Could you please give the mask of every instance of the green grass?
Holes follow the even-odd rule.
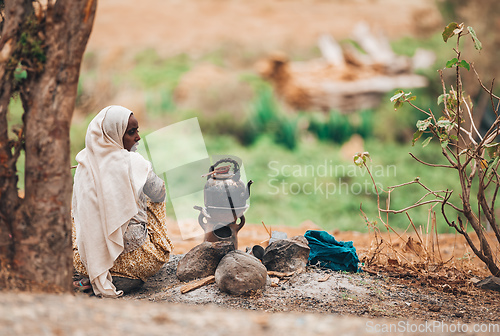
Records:
[[[250,209],[246,212],[247,221],[253,223],[265,222],[270,225],[299,226],[303,221],[310,220],[325,229],[366,231],[366,225],[361,217],[360,205],[372,221],[377,217],[377,199],[369,176],[366,171],[355,166],[352,162],[341,159],[339,145],[320,142],[300,142],[293,152],[277,144],[269,137],[261,137],[253,146],[243,147],[231,137],[205,137],[209,155],[218,154],[229,154],[238,156],[242,159],[248,179],[254,180],[252,187]],[[432,161],[439,149],[437,145],[430,145],[423,149],[417,146],[393,144],[382,144],[375,140],[371,140],[366,143],[366,148],[371,154],[373,160],[370,164],[375,179],[378,185],[385,189],[389,186],[408,182],[419,176],[422,182],[436,189],[454,189],[458,187],[453,175],[443,169],[430,169],[415,162],[408,154],[410,150],[423,159]],[[423,195],[422,189],[411,186],[392,193],[392,209],[403,208],[410,205]],[[409,211],[415,224],[424,226],[427,224],[428,206]],[[409,223],[405,214],[390,216],[389,224],[399,229],[405,229]],[[441,232],[451,232],[446,225],[438,218],[438,227]]]
[[[331,141],[321,141],[314,137],[306,141],[300,138],[292,150],[276,141],[275,135],[271,133],[260,134],[251,145],[244,146],[233,136],[210,134],[203,132],[209,155],[222,154],[236,155],[242,159],[248,179],[254,180],[250,201],[251,205],[246,214],[248,223],[259,223],[263,221],[268,225],[282,225],[297,226],[308,220],[312,221],[322,228],[328,230],[334,229],[364,231],[368,230],[361,215],[360,204],[371,221],[377,218],[377,200],[370,177],[366,171],[355,166],[351,160],[347,161],[341,158],[340,151],[341,145]],[[458,189],[458,184],[453,174],[443,169],[426,167],[416,162],[407,153],[411,151],[424,161],[435,162],[435,158],[439,158],[439,145],[435,142],[423,149],[418,143],[414,148],[410,143],[382,142],[376,137],[369,137],[365,142],[365,150],[370,152],[372,160],[369,164],[376,182],[382,189],[410,181],[419,176],[421,181],[434,189]],[[391,198],[391,209],[399,209],[409,206],[424,194],[422,189],[412,186],[393,191]],[[86,129],[93,115],[90,115],[82,121],[73,125],[70,131],[72,164],[75,164],[74,157],[83,148]],[[428,206],[409,211],[417,227],[422,224],[424,232],[428,217]],[[403,230],[410,224],[405,214],[389,216],[389,224],[398,229]],[[443,221],[438,214],[438,228],[440,232],[452,232]],[[12,121],[19,120],[18,111],[20,107],[14,102],[12,108]],[[174,216],[172,206],[167,204],[168,215]],[[23,172],[23,157],[19,163],[19,172]],[[148,129],[142,129],[142,136],[147,135]],[[20,178],[19,187],[23,189],[23,182]],[[454,203],[458,202],[455,191]],[[381,203],[385,205],[385,195]],[[153,131],[162,125],[156,125]]]
[[[163,59],[159,57],[155,50],[146,50],[136,55],[136,64],[132,71],[132,78],[143,88],[160,88],[173,89],[182,75],[190,69],[191,63],[188,56],[184,54],[167,59]]]
[[[348,140],[353,131],[365,139],[365,150],[370,152],[372,160],[370,164],[376,183],[383,188],[411,181],[418,176],[422,182],[433,189],[455,189],[453,202],[458,204],[458,182],[453,173],[447,170],[423,166],[409,156],[410,150],[426,162],[442,163],[439,146],[436,142],[423,149],[419,144],[412,148],[410,140],[417,120],[425,117],[407,105],[395,111],[388,98],[394,94],[390,91],[376,110],[363,111],[346,116],[335,113],[286,113],[275,99],[270,86],[252,72],[242,73],[238,85],[254,92],[251,98],[235,89],[215,96],[216,102],[208,106],[204,104],[198,109],[178,106],[172,95],[182,75],[200,63],[207,62],[226,68],[235,62],[251,66],[260,56],[241,51],[238,55],[223,48],[196,59],[184,55],[163,59],[152,49],[137,54],[133,69],[111,74],[116,91],[130,86],[144,92],[148,123],[141,126],[141,136],[172,123],[194,117],[198,117],[208,150],[209,155],[222,154],[236,155],[242,159],[248,178],[255,181],[252,187],[251,206],[246,215],[248,222],[296,226],[309,219],[326,230],[335,229],[365,231],[367,227],[361,215],[360,204],[370,220],[377,220],[377,199],[368,172],[355,166],[351,160],[344,160],[340,154],[341,144]],[[447,45],[442,43],[440,34],[426,40],[404,39],[391,43],[397,54],[413,55],[418,46],[437,51],[438,59],[435,66],[423,73],[433,80],[427,89],[412,90],[418,97],[416,104],[424,109],[436,109],[436,98],[439,94],[440,86],[436,71],[450,55]],[[425,193],[420,187],[410,186],[394,191],[391,195],[391,209],[400,209],[411,205]],[[72,164],[76,164],[74,157],[84,146],[85,133],[88,124],[97,111],[93,111],[86,118],[74,123],[70,131]],[[88,68],[80,78],[79,95],[82,99],[83,81],[94,80],[99,74],[93,64],[99,63],[91,54],[87,59]],[[416,226],[427,224],[429,207],[409,211]],[[410,224],[405,214],[389,216],[389,225],[404,230]],[[12,101],[9,124],[20,123],[22,110],[19,101]],[[452,232],[438,215],[439,232]],[[237,111],[226,109],[237,100]],[[21,157],[18,168],[22,174],[24,165]],[[169,215],[175,215],[169,203],[167,210]],[[23,189],[23,182],[20,178],[19,187]]]
[[[7,121],[10,127],[17,127],[22,125],[22,117],[23,113],[22,104],[20,99],[17,95],[16,97],[12,98],[9,105],[9,111],[7,117]],[[24,151],[22,151],[18,160],[17,164],[18,178],[18,189],[24,189],[24,160],[25,158]],[[18,139],[12,132],[8,134],[11,139]]]

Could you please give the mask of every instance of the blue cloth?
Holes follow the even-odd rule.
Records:
[[[361,271],[358,267],[359,259],[352,241],[346,242],[338,241],[326,231],[308,230],[304,235],[308,241],[310,249],[309,259],[308,260],[310,264],[316,264],[319,262],[320,266],[328,268],[337,271],[344,271],[357,272]]]

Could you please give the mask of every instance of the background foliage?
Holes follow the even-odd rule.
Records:
[[[379,176],[375,179],[385,187],[406,182],[419,176],[424,183],[439,188],[458,189],[457,182],[444,170],[433,171],[419,165],[407,154],[411,151],[424,160],[438,163],[439,145],[431,143],[424,152],[420,146],[411,147],[411,140],[420,114],[406,105],[395,111],[389,99],[394,93],[390,91],[377,109],[358,111],[347,116],[337,111],[292,111],[275,96],[271,87],[256,75],[253,65],[263,55],[253,50],[247,50],[228,45],[195,56],[184,54],[162,57],[153,49],[143,50],[131,56],[127,62],[113,64],[105,77],[100,71],[102,61],[99,55],[86,53],[79,85],[77,108],[71,132],[72,158],[83,147],[86,128],[93,116],[112,98],[135,111],[148,111],[139,116],[142,136],[163,126],[192,117],[198,118],[210,154],[232,154],[241,157],[247,171],[247,176],[256,182],[252,187],[251,208],[247,213],[248,221],[256,223],[297,225],[308,219],[326,229],[365,230],[364,220],[359,216],[360,203],[368,215],[376,213],[376,198],[374,193],[356,195],[352,192],[334,195],[328,198],[323,194],[308,195],[300,191],[297,195],[272,194],[269,161],[278,161],[280,165],[321,165],[326,161],[340,167],[354,167],[353,163],[342,154],[342,149],[355,133],[364,140],[363,149],[370,152],[373,166],[396,166],[396,176]],[[479,7],[472,2],[448,0],[438,2],[444,14],[458,22],[462,18],[475,28],[486,48],[477,60],[478,69],[489,76],[498,73],[498,53],[500,42],[494,28],[497,23],[495,16],[485,13],[498,13],[497,1],[489,0]],[[429,87],[411,92],[418,97],[418,107],[437,109],[436,98],[441,89],[436,70],[450,58],[449,49],[442,42],[441,31],[419,37],[407,37],[391,42],[394,52],[411,57],[419,47],[433,50],[437,58],[434,66],[419,72],[430,80]],[[179,99],[179,89],[183,76],[203,66],[213,66],[222,73],[229,71],[234,64],[240,65],[238,72],[230,79],[210,82],[210,89],[193,92],[185,100]],[[358,168],[351,176],[336,174],[317,180],[324,183],[365,184],[368,177]],[[411,187],[393,195],[391,203],[394,210],[411,204],[414,191]],[[317,47],[290,52],[291,60],[306,60],[321,56]],[[277,176],[279,182],[302,185],[314,181],[313,177]],[[426,225],[428,217],[428,209],[416,209],[411,214],[416,224]],[[21,110],[19,100],[13,99],[11,107],[10,123],[19,123]],[[390,217],[391,226],[403,229],[409,224],[404,214]],[[446,225],[438,220],[438,227],[441,232],[451,231]],[[472,96],[479,106],[484,103],[482,96]],[[23,190],[23,180],[18,185]]]

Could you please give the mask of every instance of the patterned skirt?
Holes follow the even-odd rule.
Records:
[[[111,276],[116,276],[134,279],[140,279],[144,282],[149,277],[157,273],[162,266],[169,260],[169,256],[173,249],[173,245],[167,234],[165,207],[165,203],[155,203],[148,201],[147,209],[148,221],[147,227],[148,231],[148,238],[144,244],[131,252],[121,254],[115,261],[113,266],[110,270]],[[76,236],[74,222],[73,224],[72,236],[73,240],[73,262],[75,271],[81,275],[88,275],[84,265],[81,260],[76,244]]]

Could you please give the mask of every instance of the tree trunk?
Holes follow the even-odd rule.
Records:
[[[72,265],[71,234],[71,220],[70,215],[72,182],[70,168],[69,130],[75,103],[81,61],[92,27],[97,0],[51,1],[47,7],[34,9],[31,1],[11,0],[6,4],[4,25],[0,42],[0,73],[3,79],[0,88],[0,274],[0,287],[40,288],[65,291],[71,289]],[[12,92],[18,88],[24,111],[22,139],[9,142],[6,116],[8,105]],[[25,151],[25,198],[18,198],[15,172],[16,150],[23,144]],[[34,45],[23,46],[21,34],[32,38],[43,47],[43,55],[36,54]],[[13,66],[23,65],[27,72],[27,78],[16,83]],[[25,22],[32,22],[28,27]]]

